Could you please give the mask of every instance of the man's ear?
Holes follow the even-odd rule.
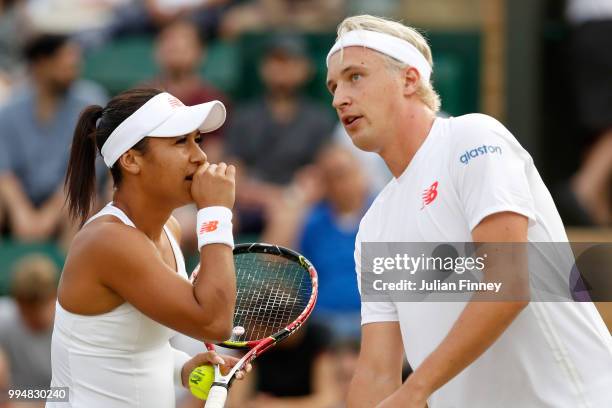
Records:
[[[404,96],[411,96],[417,92],[420,79],[420,75],[418,71],[413,67],[409,67],[402,69],[402,76],[403,92]]]
[[[133,149],[130,149],[125,153],[120,156],[119,161],[120,165],[124,171],[130,174],[136,175],[140,173],[141,169],[142,157],[142,153],[139,152]]]

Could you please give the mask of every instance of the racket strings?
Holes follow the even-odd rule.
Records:
[[[298,264],[279,256],[259,253],[246,253],[235,256],[235,262],[237,281],[237,300],[234,318],[234,326],[241,326],[246,330],[237,340],[258,340],[269,336],[277,332],[296,320],[306,308],[312,292],[312,283],[308,271]]]

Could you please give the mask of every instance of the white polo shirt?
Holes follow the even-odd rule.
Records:
[[[529,155],[506,128],[493,118],[478,113],[455,118],[437,118],[428,136],[402,175],[391,181],[379,195],[363,219],[357,236],[355,255],[357,278],[360,284],[361,242],[471,242],[471,232],[487,215],[507,211],[522,214],[529,218],[528,238],[529,242],[566,242],[567,238],[562,222],[551,197]],[[554,302],[536,302],[532,301],[493,345],[472,364],[432,395],[429,401],[429,408],[582,407],[603,408],[612,406],[612,338],[592,303]],[[399,320],[406,356],[414,369],[441,343],[466,305],[461,302],[401,302],[390,299],[386,302],[362,302],[362,324]]]

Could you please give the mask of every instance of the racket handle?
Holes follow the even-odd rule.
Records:
[[[221,386],[217,385],[213,385],[209,391],[208,397],[205,404],[205,408],[224,408],[227,397],[228,391],[226,387]]]

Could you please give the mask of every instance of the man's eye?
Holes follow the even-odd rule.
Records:
[[[200,144],[203,140],[203,139],[200,135],[198,138],[197,136],[194,140],[196,144]]]
[[[361,78],[361,74],[355,73],[351,75],[351,81],[356,81]]]
[[[182,144],[186,142],[187,138],[181,138],[177,140],[176,143],[178,144]]]

